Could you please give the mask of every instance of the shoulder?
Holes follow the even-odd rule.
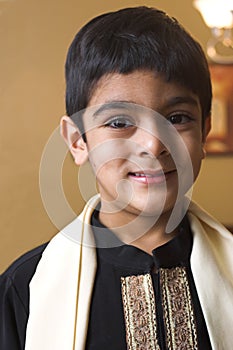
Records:
[[[29,273],[29,274],[34,272],[37,265],[42,255],[42,254],[48,243],[39,246],[29,251],[21,256],[10,265],[8,269],[4,272],[2,276],[8,277],[14,280],[21,276]]]
[[[17,294],[19,298],[27,303],[29,296],[29,284],[35,272],[37,266],[41,258],[42,254],[46,247],[48,243],[47,243],[35,248],[24,254],[11,264],[9,268],[0,276],[0,294],[3,293],[6,295],[8,293],[12,293],[13,289]]]

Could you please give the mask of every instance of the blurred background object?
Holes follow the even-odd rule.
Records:
[[[178,19],[184,26],[201,44],[205,51],[209,39],[210,31],[193,5],[193,0],[180,1],[162,0],[107,0],[90,1],[86,0],[10,0],[0,2],[0,41],[1,45],[0,66],[0,116],[1,120],[0,135],[0,164],[1,168],[0,185],[0,271],[4,270],[17,256],[51,238],[60,229],[51,220],[43,206],[39,183],[39,174],[42,154],[58,127],[61,116],[65,113],[64,94],[65,87],[64,78],[64,65],[67,49],[76,33],[88,20],[101,13],[125,7],[143,5],[160,8]],[[206,158],[199,178],[195,186],[193,198],[227,226],[233,226],[233,155],[225,152],[222,156],[212,154]],[[60,181],[63,187],[65,197],[71,209],[68,214],[56,199],[57,188],[52,169],[58,169],[60,151],[64,152],[64,146],[57,137],[50,167],[47,167],[48,187],[47,194],[55,197],[54,203],[59,213],[60,226],[64,226],[82,209],[86,199],[92,192],[89,177],[81,175],[82,191],[78,190],[78,179],[80,172],[75,166],[70,155],[64,156],[63,168],[59,170]]]
[[[233,64],[233,30],[232,32],[233,24],[233,0],[194,0],[194,7],[199,10],[206,24],[211,30],[212,35],[207,44],[207,54],[211,60],[217,63],[226,64]]]

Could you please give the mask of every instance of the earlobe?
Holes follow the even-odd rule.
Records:
[[[68,146],[76,164],[79,165],[84,164],[88,159],[88,152],[86,143],[85,143],[79,130],[70,117],[66,116],[61,117],[60,127],[60,131],[61,135],[65,141]]]

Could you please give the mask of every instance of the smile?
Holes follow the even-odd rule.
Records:
[[[171,176],[176,173],[176,170],[172,170],[168,171],[158,170],[160,171],[146,171],[134,172],[130,172],[128,173],[128,177],[134,181],[144,184],[160,184],[165,182],[170,179]]]

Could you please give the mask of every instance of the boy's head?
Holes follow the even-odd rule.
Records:
[[[153,8],[141,7],[135,7],[104,14],[93,19],[80,30],[75,37],[69,49],[66,64],[66,105],[67,115],[70,116],[86,108],[95,87],[100,78],[109,73],[118,73],[125,74],[142,69],[150,70],[162,73],[167,81],[179,83],[196,94],[199,98],[202,110],[203,125],[206,117],[210,114],[211,102],[211,85],[207,62],[200,46],[184,29],[175,19],[170,17],[163,12]],[[79,126],[83,127],[81,120]]]
[[[84,26],[76,36],[69,50],[66,66],[67,91],[66,95],[67,115],[62,119],[61,128],[63,137],[67,142],[77,165],[82,165],[88,158],[95,173],[101,200],[101,219],[107,226],[118,225],[140,215],[154,219],[155,214],[159,217],[161,213],[167,214],[177,207],[176,202],[181,203],[184,195],[199,173],[201,162],[204,156],[203,145],[209,129],[209,120],[211,101],[211,85],[207,62],[200,46],[178,23],[163,12],[150,8],[139,7],[120,10],[97,17]]]

